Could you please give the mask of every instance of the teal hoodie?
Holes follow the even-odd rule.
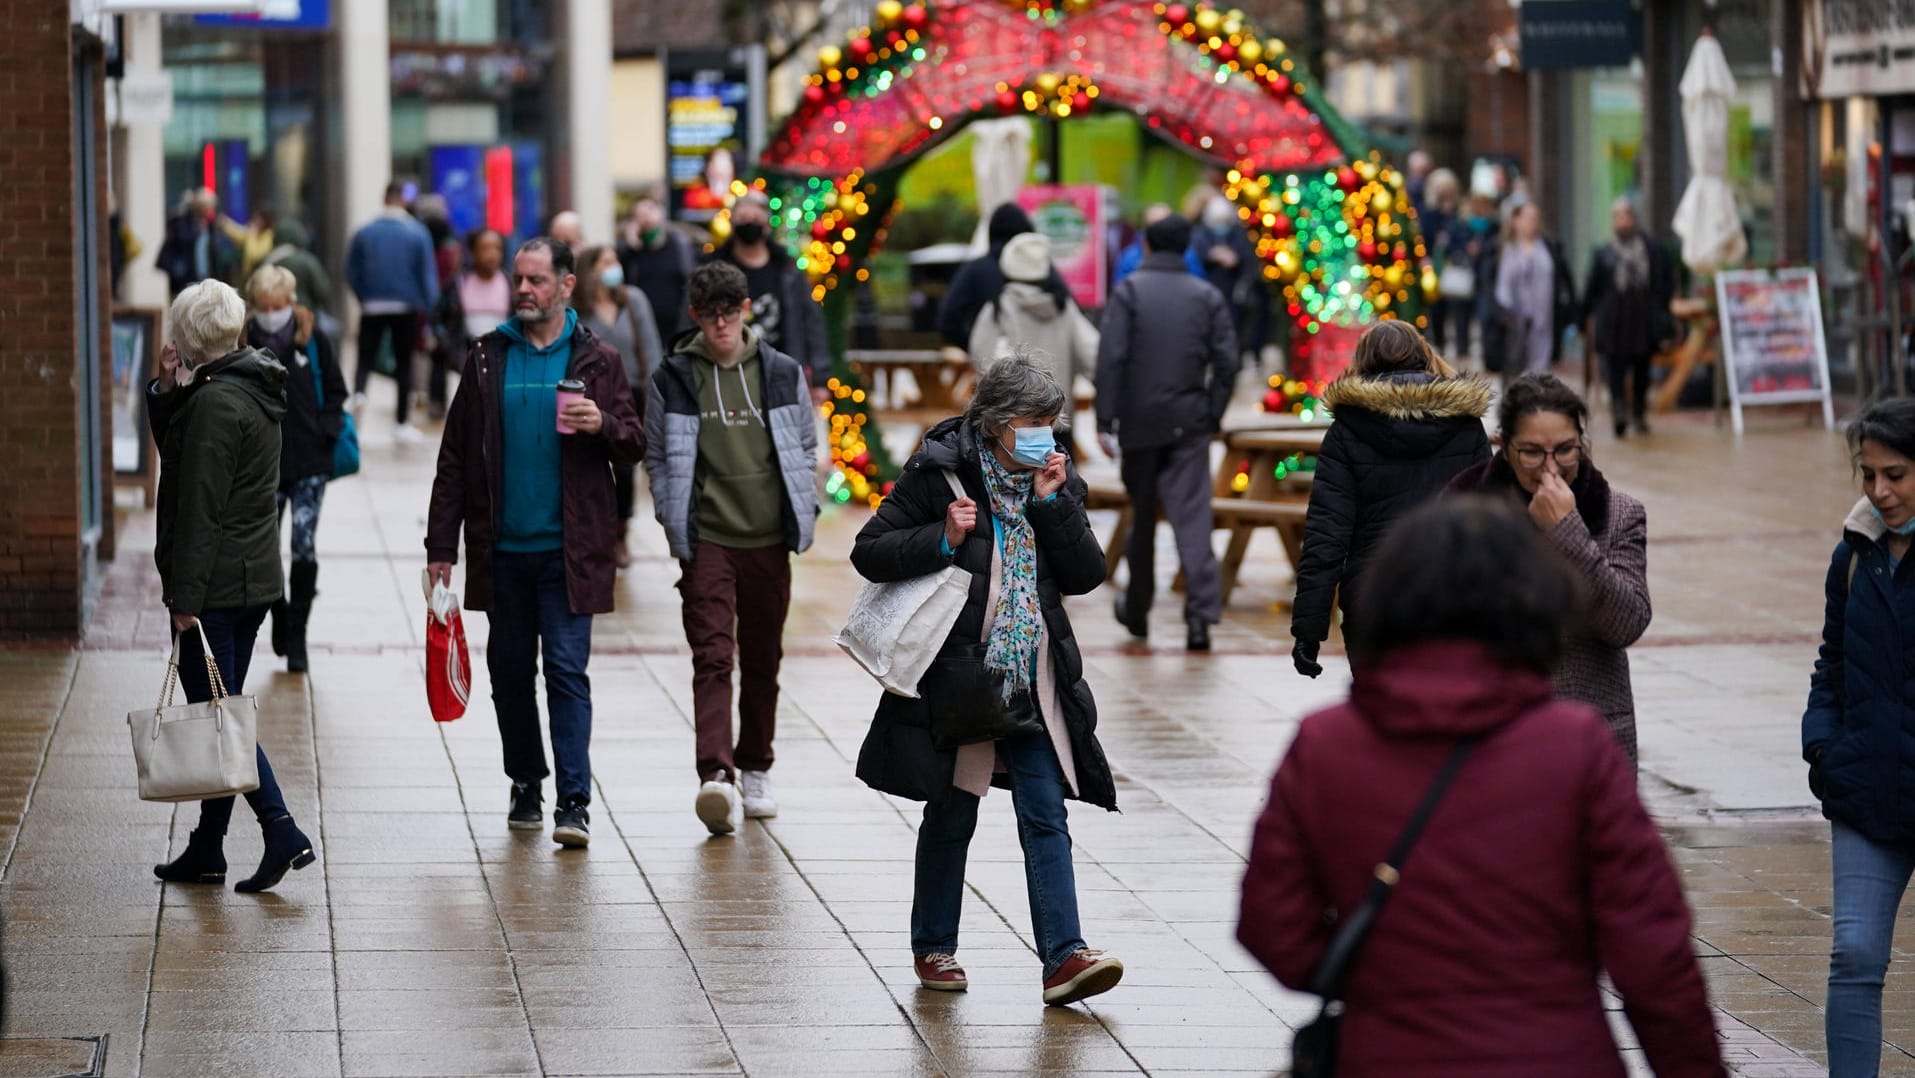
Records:
[[[560,436],[556,430],[556,384],[567,376],[577,313],[567,308],[564,332],[546,349],[533,349],[516,317],[501,324],[499,329],[511,342],[506,355],[501,403],[504,458],[502,472],[503,501],[496,549],[511,553],[533,553],[560,550],[563,544]]]

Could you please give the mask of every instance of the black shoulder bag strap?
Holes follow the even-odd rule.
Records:
[[[1339,927],[1312,979],[1311,991],[1329,1000],[1340,998],[1355,958],[1380,912],[1399,880],[1403,865],[1464,762],[1479,742],[1473,738],[1458,743],[1425,793],[1385,861],[1377,866],[1365,897]]]
[[[1389,854],[1387,860],[1376,867],[1370,887],[1361,902],[1340,925],[1313,976],[1310,990],[1325,1000],[1316,1019],[1298,1032],[1293,1049],[1293,1078],[1323,1078],[1334,1073],[1338,1031],[1342,1010],[1342,994],[1356,957],[1382,909],[1399,881],[1402,867],[1464,762],[1481,740],[1472,737],[1457,744],[1423,796]]]

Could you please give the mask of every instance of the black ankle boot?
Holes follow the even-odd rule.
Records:
[[[285,634],[285,654],[288,672],[303,673],[309,669],[306,634],[313,600],[316,595],[316,579],[318,566],[316,562],[293,562],[290,575],[291,597],[288,603],[288,622]]]
[[[302,869],[317,860],[309,840],[289,815],[280,817],[264,824],[265,850],[258,870],[253,876],[236,884],[235,891],[242,893],[256,893],[266,891],[277,885],[289,870]]]
[[[172,862],[155,865],[153,870],[156,877],[164,882],[183,883],[218,884],[224,882],[227,866],[222,850],[223,836],[209,834],[197,829],[190,834],[186,849]]]
[[[274,602],[270,611],[270,639],[274,655],[282,657],[287,654],[287,634],[290,616],[287,602],[283,598]]]

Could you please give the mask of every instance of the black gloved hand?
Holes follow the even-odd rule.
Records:
[[[1293,662],[1298,674],[1314,679],[1322,674],[1323,668],[1317,660],[1320,646],[1319,642],[1298,639],[1293,651]]]
[[[1809,766],[1808,782],[1812,795],[1819,801],[1824,800],[1826,795],[1825,774],[1821,762],[1826,751],[1825,747],[1818,746],[1812,750]]]

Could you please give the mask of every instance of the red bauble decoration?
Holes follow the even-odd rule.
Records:
[[[1294,223],[1287,213],[1277,213],[1271,226],[1271,231],[1277,236],[1289,236],[1294,230]]]
[[[812,225],[811,234],[815,240],[823,241],[833,232],[829,220],[819,219]]]
[[[814,106],[824,103],[826,97],[826,91],[819,85],[810,85],[805,88],[803,95],[807,104]]]
[[[1234,61],[1237,57],[1237,47],[1227,41],[1219,45],[1212,53],[1221,61],[1228,62]]]
[[[852,57],[861,63],[868,61],[873,54],[874,50],[871,40],[865,36],[852,40],[849,49]]]
[[[1292,82],[1288,76],[1278,74],[1271,80],[1270,85],[1273,92],[1280,95],[1288,94],[1292,88]]]
[[[1182,33],[1190,22],[1191,11],[1185,4],[1173,4],[1166,9],[1165,18],[1174,30]]]
[[[1366,261],[1373,261],[1376,257],[1378,250],[1377,246],[1371,241],[1365,240],[1358,245],[1358,253],[1361,258]]]
[[[871,462],[871,458],[869,452],[861,452],[851,460],[853,467],[862,472],[867,470],[870,466]]]
[[[904,10],[902,18],[903,23],[908,29],[916,31],[922,30],[928,21],[928,12],[922,4],[912,4]]]
[[[1019,95],[1014,90],[1007,90],[998,94],[996,98],[996,105],[1001,112],[1008,113],[1015,112],[1019,106]]]
[[[851,268],[852,262],[850,257],[847,253],[846,255],[839,255],[836,261],[836,269],[841,272],[847,271]]]
[[[1358,177],[1355,171],[1347,165],[1337,170],[1337,181],[1339,186],[1346,191],[1354,190],[1358,184]]]
[[[1263,397],[1263,409],[1268,412],[1278,412],[1283,410],[1285,402],[1283,395],[1279,390],[1271,389]]]
[[[1092,100],[1087,93],[1080,91],[1072,97],[1072,107],[1076,112],[1081,113],[1090,111]]]

